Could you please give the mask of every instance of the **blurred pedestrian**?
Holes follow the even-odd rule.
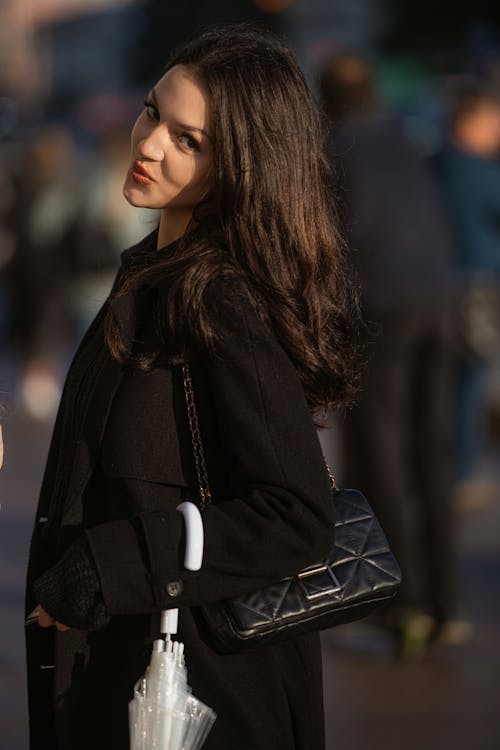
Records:
[[[185,643],[191,688],[219,715],[204,750],[322,750],[324,742],[320,639],[316,632],[256,650],[220,656],[199,619],[199,605],[254,590],[322,559],[331,543],[331,487],[312,416],[351,399],[355,382],[358,314],[332,212],[318,114],[304,78],[291,51],[274,36],[245,26],[208,31],[175,54],[162,78],[148,94],[133,130],[124,194],[131,205],[160,209],[159,227],[125,253],[113,291],[84,338],[68,374],[51,447],[32,540],[27,587],[27,614],[39,604],[39,625],[27,629],[31,750],[129,750],[127,704],[150,659],[152,641],[159,635],[159,610],[180,606],[179,637]],[[178,502],[198,496],[184,391],[183,363],[190,365],[213,502],[204,510],[205,550],[202,569],[195,574],[182,568],[184,545]]]
[[[459,497],[464,505],[480,505],[491,495],[492,486],[481,480],[481,460],[485,451],[484,395],[491,363],[500,360],[500,99],[483,84],[466,84],[456,92],[450,113],[446,146],[435,160],[454,232],[455,266],[460,286],[460,330],[462,346],[458,370],[456,442],[456,473],[460,482]]]
[[[405,138],[399,125],[383,111],[370,65],[358,56],[344,55],[329,61],[319,76],[323,103],[332,125],[330,155],[337,177],[337,191],[344,204],[344,220],[348,238],[358,263],[365,317],[379,333],[368,341],[368,362],[358,403],[347,416],[343,428],[343,483],[363,488],[377,511],[403,569],[403,586],[397,602],[387,615],[397,632],[402,656],[421,654],[432,637],[443,636],[456,616],[456,540],[451,471],[452,302],[453,294],[451,245],[448,228],[430,169]]]
[[[13,251],[5,270],[10,291],[7,311],[10,336],[10,351],[22,369],[20,392],[22,405],[33,418],[44,418],[53,414],[60,394],[60,377],[59,372],[71,340],[71,321],[68,312],[68,290],[71,272],[69,235],[78,215],[80,192],[76,177],[74,144],[68,131],[61,127],[51,126],[41,131],[26,148],[17,182],[17,188],[10,229],[14,238]]]

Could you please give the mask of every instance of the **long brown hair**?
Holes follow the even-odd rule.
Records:
[[[218,334],[209,310],[207,287],[213,279],[223,277],[237,278],[273,330],[297,369],[313,414],[351,402],[356,387],[358,364],[358,331],[361,322],[357,297],[346,261],[345,248],[338,231],[332,202],[328,167],[323,148],[323,131],[318,110],[293,53],[280,39],[267,32],[245,25],[214,28],[194,39],[173,55],[166,70],[178,64],[188,66],[206,89],[211,100],[213,116],[213,192],[209,200],[195,208],[193,226],[169,253],[159,253],[153,267],[138,267],[126,276],[114,295],[127,293],[143,284],[151,274],[159,275],[169,284],[163,312],[163,344],[168,339],[172,363],[188,355],[186,342],[194,340],[211,352]],[[113,355],[121,361],[133,363],[110,308],[106,324],[107,343]],[[146,368],[155,361],[156,351],[135,361]]]

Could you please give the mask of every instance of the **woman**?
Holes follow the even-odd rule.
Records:
[[[86,334],[68,375],[48,460],[32,543],[27,590],[27,613],[40,604],[39,624],[28,628],[31,748],[128,748],[127,709],[134,683],[147,667],[162,608],[180,607],[179,638],[185,643],[192,691],[217,712],[218,718],[206,744],[207,750],[313,750],[324,746],[320,644],[316,633],[251,652],[222,656],[215,653],[195,606],[227,598],[287,576],[323,557],[331,543],[332,523],[329,481],[311,415],[346,402],[352,396],[357,308],[349,290],[329,201],[318,117],[309,90],[291,52],[272,36],[244,27],[228,27],[204,33],[174,56],[162,78],[150,92],[131,135],[131,163],[123,192],[132,205],[161,209],[159,228],[122,255],[122,265],[109,299]],[[205,555],[200,573],[183,570],[182,518],[175,508],[184,497],[196,497],[196,477],[180,367],[184,360],[190,365],[214,503],[204,511]]]

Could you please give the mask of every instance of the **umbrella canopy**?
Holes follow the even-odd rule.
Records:
[[[161,632],[165,637],[155,641],[151,661],[144,676],[139,680],[134,689],[134,696],[129,704],[130,750],[200,750],[216,718],[214,711],[192,695],[187,679],[183,644],[171,638],[177,631],[178,610],[162,611]],[[203,529],[200,512],[193,503],[185,502],[176,508],[183,514],[186,526],[186,540],[185,567],[190,570],[200,570],[203,551]]]

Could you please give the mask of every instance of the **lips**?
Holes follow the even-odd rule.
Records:
[[[144,166],[137,160],[133,165],[131,171],[131,176],[137,183],[142,184],[149,184],[155,181],[153,178]]]

